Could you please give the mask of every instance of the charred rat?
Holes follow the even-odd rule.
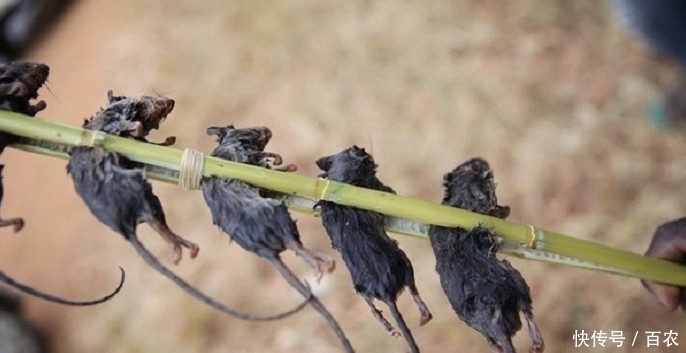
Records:
[[[38,97],[38,91],[46,82],[50,72],[49,67],[43,63],[22,61],[17,61],[4,65],[0,65],[0,109],[33,116],[38,112],[46,108],[46,104],[43,100],[33,104],[30,102]]]
[[[67,170],[73,180],[76,192],[84,201],[93,215],[100,221],[122,236],[132,244],[143,260],[160,273],[174,282],[185,291],[211,307],[232,316],[246,320],[257,321],[276,320],[289,315],[303,308],[307,301],[303,302],[296,308],[280,314],[269,316],[260,316],[241,313],[217,302],[190,285],[160,263],[144,246],[137,237],[136,228],[139,223],[147,223],[165,240],[171,244],[173,249],[173,261],[176,265],[181,260],[183,248],[189,249],[191,258],[196,256],[199,250],[197,245],[177,235],[168,227],[160,201],[153,193],[151,184],[146,180],[143,170],[135,163],[122,156],[99,147],[75,147],[71,149]],[[112,105],[114,109],[105,108],[84,124],[86,128],[100,127],[106,130],[118,122],[139,122],[142,127],[156,126],[152,124],[146,125],[142,123],[154,119],[164,119],[173,106],[173,100],[161,97],[142,96],[133,98],[116,97]],[[134,138],[143,138],[149,131],[135,131],[135,135],[131,135],[131,130],[119,129],[116,133]],[[168,104],[154,104],[160,100],[166,101]],[[140,105],[147,108],[139,109]],[[107,122],[102,124],[101,119]]]
[[[522,326],[519,312],[524,313],[533,343],[530,353],[539,353],[544,351],[544,342],[534,319],[529,288],[521,274],[506,260],[498,260],[495,255],[501,240],[487,227],[479,226],[469,231],[462,228],[449,228],[438,226],[431,226],[428,233],[436,259],[436,271],[439,275],[442,287],[458,317],[470,326],[484,335],[493,351],[500,353],[515,353],[511,338]],[[487,162],[479,158],[474,158],[460,165],[444,176],[445,193],[442,204],[500,218],[509,216],[509,207],[498,205],[495,193],[496,184],[493,180],[493,174]]]
[[[407,286],[421,314],[420,325],[426,324],[433,316],[421,298],[415,284],[413,268],[408,258],[395,241],[388,236],[384,228],[384,217],[380,214],[352,207],[338,205],[329,201],[319,201],[315,207],[319,207],[323,224],[335,249],[339,251],[351,275],[356,292],[363,297],[371,309],[372,313],[388,333],[395,335],[399,334],[374,305],[373,300],[377,299],[387,304],[412,352],[419,351],[410,331],[396,306],[396,299]],[[334,155],[321,158],[315,162],[324,173],[319,176],[360,187],[389,192],[394,191],[376,178],[376,165],[370,155],[361,148],[354,146]]]
[[[17,61],[0,66],[0,110],[4,110],[31,116],[46,108],[46,103],[41,100],[34,104],[31,102],[38,97],[38,91],[46,82],[50,72],[49,67],[43,63],[22,61]],[[24,293],[38,297],[48,301],[69,305],[81,306],[98,304],[108,300],[118,293],[124,281],[124,274],[123,269],[121,280],[117,288],[111,293],[101,298],[88,301],[75,301],[62,298],[38,290],[29,286],[19,283],[4,273],[0,272],[0,280]],[[0,227],[12,226],[15,233],[20,231],[25,223],[21,217],[7,219],[0,219]],[[7,145],[18,142],[19,137],[0,131],[0,153],[2,153]],[[4,195],[4,188],[2,180],[2,172],[5,166],[0,164],[0,204]]]
[[[46,108],[46,104],[43,100],[33,104],[30,102],[38,97],[38,91],[44,84],[47,80],[49,73],[49,67],[43,63],[18,61],[4,65],[0,65],[0,110],[4,110],[18,113],[33,116],[38,112]],[[24,223],[23,218],[0,219],[0,227],[13,226],[14,233],[20,231],[23,227]],[[0,131],[0,153],[2,153],[7,145],[17,142],[19,137]],[[1,176],[3,166],[0,164],[0,204],[4,193]]]
[[[243,248],[265,259],[276,268],[288,283],[304,296],[309,298],[310,304],[323,316],[334,331],[347,352],[354,352],[353,348],[337,322],[325,307],[293,273],[281,260],[280,253],[286,250],[293,251],[317,271],[317,281],[326,273],[331,272],[335,266],[333,259],[328,256],[311,251],[304,247],[300,240],[300,236],[296,225],[282,201],[266,197],[263,191],[239,180],[210,177],[202,180],[203,195],[211,212],[214,224],[218,225],[229,237]],[[219,145],[212,151],[212,156],[235,162],[270,168],[268,159],[273,158],[272,164],[279,166],[282,162],[281,156],[263,150],[273,134],[267,127],[258,127],[238,129],[230,125],[225,127],[211,127],[207,129],[207,135],[217,135]],[[281,171],[292,171],[296,169],[294,165],[287,165]]]

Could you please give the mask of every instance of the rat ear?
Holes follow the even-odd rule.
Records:
[[[333,159],[333,156],[325,156],[327,157],[323,157],[319,158],[316,162],[316,165],[323,171],[328,171],[331,167]]]
[[[359,146],[355,145],[352,146],[348,149],[355,154],[358,154],[360,152],[365,152],[364,148],[360,148]]]
[[[217,136],[220,138],[222,138],[225,134],[224,129],[226,128],[220,127],[208,127],[206,130],[206,134],[210,136]]]
[[[114,90],[109,90],[107,91],[107,95],[108,103],[110,104],[114,103],[114,102],[122,100],[126,98],[125,96],[114,96],[113,91]]]
[[[450,173],[446,173],[443,177],[443,186],[447,188],[449,188],[454,176],[453,172],[448,172]]]

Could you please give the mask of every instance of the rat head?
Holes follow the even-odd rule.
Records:
[[[152,129],[159,129],[160,122],[164,121],[169,113],[173,110],[175,102],[171,99],[161,96],[137,96],[133,97],[119,96],[113,96],[111,89],[107,93],[109,104],[107,108],[103,109],[94,116],[84,122],[84,128],[93,130],[97,130],[123,137],[143,138],[149,134]]]
[[[267,127],[235,128],[232,124],[225,127],[209,127],[206,131],[207,135],[216,135],[219,146],[237,145],[247,149],[255,149],[259,151],[263,151],[272,136],[271,130]]]
[[[106,93],[111,107],[121,106],[128,107],[126,116],[126,120],[142,123],[143,131],[142,136],[133,136],[136,137],[142,137],[147,136],[152,129],[159,129],[160,123],[166,119],[173,109],[175,104],[175,100],[162,96],[140,96],[129,98],[125,96],[114,96],[111,90]]]
[[[474,158],[458,166],[452,171],[444,176],[443,185],[445,189],[443,204],[465,209],[475,212],[495,216],[501,218],[505,218],[509,213],[509,206],[497,206],[497,199],[495,194],[496,184],[493,178],[493,174],[488,163],[484,160],[480,158]]]
[[[38,89],[46,82],[49,74],[49,67],[44,64],[36,62],[13,62],[7,65],[0,66],[0,87],[4,87],[7,85],[15,85],[14,92],[8,93],[16,97],[36,98]]]
[[[336,181],[373,189],[377,182],[375,174],[377,165],[374,162],[372,156],[366,153],[365,149],[357,146],[353,146],[336,154],[320,158],[316,162],[317,166],[324,172],[321,176]]]
[[[4,109],[30,115],[34,115],[39,111],[45,109],[46,105],[44,101],[40,101],[34,105],[29,104],[29,100],[36,98],[39,90],[47,80],[49,73],[49,67],[45,64],[34,62],[13,62],[6,65],[0,65],[0,109]]]

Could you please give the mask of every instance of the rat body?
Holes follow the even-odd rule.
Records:
[[[515,353],[511,338],[522,326],[519,312],[524,313],[533,343],[530,353],[541,353],[544,349],[544,342],[534,319],[529,288],[520,273],[506,260],[498,260],[495,255],[501,241],[487,227],[479,226],[469,231],[460,227],[452,228],[431,225],[428,233],[436,259],[436,272],[439,274],[441,285],[451,304],[460,319],[485,336],[491,348],[497,353]],[[460,165],[444,176],[445,195],[442,204],[505,219],[509,214],[509,207],[497,205],[493,175],[487,162],[479,158],[474,158]]]
[[[46,108],[46,103],[41,100],[36,103],[32,103],[38,96],[38,91],[46,82],[50,72],[49,67],[43,63],[23,61],[14,61],[0,66],[0,110],[4,110],[31,116]],[[0,270],[0,280],[24,293],[52,302],[68,305],[79,306],[94,305],[107,301],[119,292],[125,280],[125,275],[123,269],[120,282],[113,292],[103,297],[94,300],[84,301],[77,301],[66,299],[40,291],[32,287],[20,283]],[[13,226],[14,233],[20,231],[24,225],[23,218],[11,218],[9,219],[0,219],[0,227]],[[7,145],[18,142],[20,137],[0,131],[0,153],[2,153]],[[4,186],[2,180],[2,172],[5,166],[0,163],[0,204],[4,195]]]
[[[181,260],[182,248],[189,249],[191,258],[196,256],[199,250],[197,245],[175,234],[167,225],[161,203],[153,193],[151,184],[146,180],[143,170],[135,163],[122,156],[99,147],[75,147],[71,149],[67,170],[73,180],[76,192],[84,201],[93,215],[132,244],[143,260],[160,273],[177,284],[180,288],[211,307],[227,314],[244,320],[257,321],[276,320],[287,316],[302,309],[307,302],[303,302],[296,308],[283,313],[271,316],[259,316],[241,313],[222,305],[190,285],[160,263],[143,245],[137,237],[136,228],[139,223],[147,223],[165,240],[171,244],[173,249],[173,261],[176,265]],[[144,127],[143,121],[154,119],[163,120],[173,107],[173,101],[163,97],[140,96],[131,99],[118,97],[113,104],[113,110],[104,109],[85,123],[86,127],[102,127],[106,130],[112,126],[124,126],[130,122]],[[111,130],[135,138],[141,138],[147,135],[148,131],[129,130],[124,128]],[[167,104],[155,104],[159,100]],[[107,120],[103,124],[100,119]]]
[[[420,296],[415,284],[413,268],[406,254],[398,247],[397,242],[389,237],[384,228],[384,217],[380,214],[352,207],[338,205],[329,201],[319,201],[316,207],[320,207],[322,222],[330,238],[333,248],[339,251],[351,275],[356,292],[363,297],[371,309],[372,313],[388,333],[397,336],[397,332],[374,305],[372,300],[377,299],[387,304],[409,346],[414,353],[419,351],[410,331],[396,306],[396,299],[406,286],[409,290],[421,313],[420,326],[426,323],[433,317]],[[321,176],[331,180],[350,184],[356,186],[388,192],[394,192],[375,177],[376,166],[371,156],[362,149],[355,146],[334,155],[320,158],[316,163],[324,172]]]
[[[324,306],[281,260],[280,253],[288,249],[293,251],[317,271],[317,281],[326,273],[333,271],[335,264],[331,257],[308,250],[302,245],[296,224],[282,201],[265,197],[265,191],[238,180],[209,177],[202,180],[203,195],[211,212],[214,224],[218,225],[231,239],[244,249],[265,259],[276,268],[288,283],[304,296],[310,298],[310,304],[323,316],[334,331],[347,352],[353,352],[353,348],[335,319]],[[226,127],[212,127],[207,129],[207,135],[217,135],[219,146],[214,149],[212,156],[236,162],[269,168],[269,158],[274,158],[273,165],[279,165],[283,162],[279,155],[263,151],[272,135],[268,128],[262,127],[237,129],[230,125]],[[281,169],[285,171],[295,171],[295,166],[289,165]]]
[[[49,67],[43,63],[17,61],[4,65],[0,65],[0,110],[12,111],[13,112],[33,116],[38,112],[46,108],[46,104],[43,100],[33,104],[30,102],[38,97],[38,90],[44,85],[49,75]],[[6,219],[0,219],[0,227],[13,226],[14,233],[19,231],[24,227],[24,222],[21,217]],[[7,145],[17,142],[19,137],[0,131],[0,153],[2,153]],[[0,165],[0,204],[4,193],[2,186],[2,171],[3,165]]]

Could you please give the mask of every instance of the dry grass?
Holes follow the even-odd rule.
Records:
[[[222,124],[267,125],[276,133],[269,147],[300,166],[300,174],[317,175],[313,160],[355,144],[373,148],[381,179],[404,195],[440,201],[442,175],[460,162],[477,155],[488,159],[496,171],[500,200],[514,209],[511,219],[642,253],[657,224],[686,214],[685,144],[682,131],[655,130],[646,119],[647,107],[658,102],[676,69],[670,63],[660,62],[618,28],[604,2],[584,1],[440,1],[406,2],[342,1],[236,2],[208,1],[79,1],[48,41],[28,57],[49,63],[53,70],[45,117],[76,124],[103,105],[107,88],[125,94],[160,92],[176,99],[177,107],[156,138],[176,134],[179,147],[191,146],[209,152],[214,141],[204,135],[205,126]],[[7,195],[3,215],[24,215],[28,223],[21,235],[4,235],[0,267],[28,282],[73,297],[97,296],[116,282],[116,265],[129,271],[124,291],[111,303],[87,309],[63,308],[27,298],[29,318],[49,333],[56,352],[327,352],[339,350],[334,337],[312,309],[279,323],[255,324],[228,319],[198,304],[141,262],[123,240],[89,216],[64,173],[64,162],[10,151],[5,154]],[[576,349],[572,338],[575,330],[622,330],[630,341],[636,331],[686,331],[683,314],[663,312],[637,280],[513,259],[532,287],[536,314],[550,352],[638,352],[640,347]],[[185,259],[175,270],[207,292],[244,310],[270,312],[298,303],[298,299],[265,263],[233,246],[213,226],[200,194],[156,183],[173,229],[201,244],[199,259]],[[488,352],[485,341],[456,318],[439,288],[430,249],[424,240],[400,238],[401,244],[413,261],[420,290],[436,317],[427,327],[417,328],[418,313],[407,295],[399,302],[423,351]],[[363,301],[355,296],[347,273],[339,260],[339,269],[315,288],[347,332],[358,352],[404,352],[404,341],[387,337],[375,324]],[[305,244],[318,250],[331,252],[324,231],[314,218],[297,216]],[[168,260],[168,249],[144,226],[140,234],[161,259]],[[311,272],[290,254],[285,259],[304,277]],[[515,338],[519,351],[526,351],[529,343],[524,330]],[[661,346],[649,352],[677,352]]]

